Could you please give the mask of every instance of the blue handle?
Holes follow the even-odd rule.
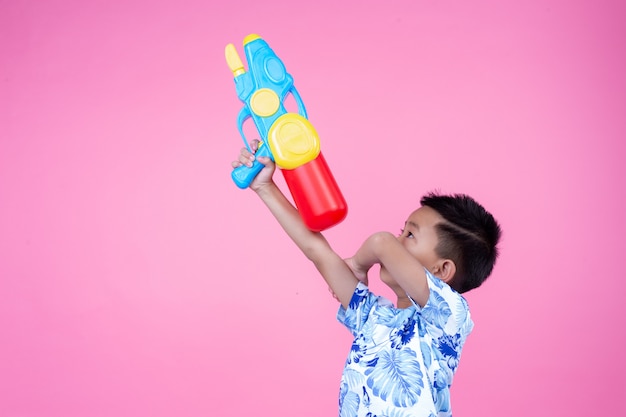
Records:
[[[241,189],[247,188],[258,174],[264,167],[264,165],[255,159],[252,166],[250,167],[243,165],[234,169],[231,174],[233,180],[237,186]],[[255,155],[258,156],[268,157],[272,158],[272,155],[270,151],[269,146],[262,142]]]

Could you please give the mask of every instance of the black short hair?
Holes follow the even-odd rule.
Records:
[[[450,284],[458,293],[463,293],[480,286],[488,277],[491,273],[499,254],[498,244],[502,233],[500,226],[493,216],[471,197],[464,194],[457,194],[443,195],[436,192],[430,192],[422,197],[420,205],[430,207],[440,214],[444,220],[436,225],[439,242],[435,249],[439,257],[452,260],[457,268]]]

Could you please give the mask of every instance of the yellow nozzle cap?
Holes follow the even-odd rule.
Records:
[[[225,51],[225,55],[227,64],[233,73],[235,77],[241,74],[245,73],[244,66],[240,57],[234,45],[231,43],[226,46]]]
[[[243,45],[245,45],[253,41],[262,38],[257,34],[250,34],[246,36],[243,41]]]

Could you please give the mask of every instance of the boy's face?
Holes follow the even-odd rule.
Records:
[[[427,206],[423,206],[416,210],[409,216],[401,233],[397,238],[409,252],[426,268],[433,273],[440,259],[437,255],[435,249],[438,243],[438,237],[436,229],[436,225],[444,219],[433,209]]]

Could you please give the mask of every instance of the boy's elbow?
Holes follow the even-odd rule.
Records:
[[[372,245],[372,249],[377,256],[382,256],[385,250],[398,244],[398,240],[392,233],[388,232],[378,232],[370,237]]]

